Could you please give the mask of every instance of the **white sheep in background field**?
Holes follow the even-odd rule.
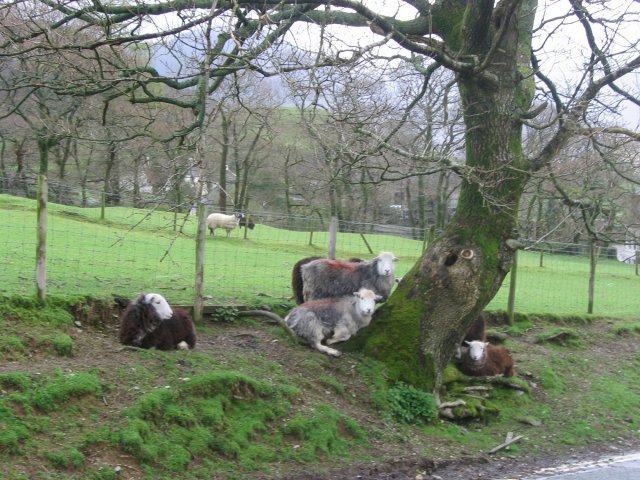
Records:
[[[227,233],[227,237],[229,237],[232,230],[236,228],[240,225],[240,221],[246,217],[243,213],[236,213],[232,215],[228,215],[221,213],[211,213],[207,218],[207,225],[211,235],[214,235],[215,228],[221,228],[225,229]]]
[[[372,290],[381,297],[381,301],[386,301],[394,284],[395,279],[394,275],[395,265],[398,259],[390,252],[382,252],[371,261],[352,262],[324,259],[315,260],[302,266],[301,271],[303,290],[303,296],[305,301],[327,298],[341,297],[364,288]]]
[[[315,349],[333,356],[340,356],[341,352],[320,343],[324,340],[327,345],[347,340],[359,330],[369,324],[375,309],[375,302],[381,298],[371,290],[362,288],[351,295],[335,298],[328,298],[306,302],[296,307],[285,317],[284,321],[293,331],[298,336],[308,343]]]

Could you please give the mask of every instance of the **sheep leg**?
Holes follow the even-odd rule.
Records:
[[[341,352],[332,348],[328,347],[324,345],[319,342],[317,342],[312,345],[315,349],[319,351],[327,354],[331,356],[338,357],[341,355]]]
[[[347,329],[343,328],[339,328],[335,330],[334,331],[333,335],[331,338],[327,339],[325,343],[329,345],[332,344],[348,340],[351,336],[351,334]]]

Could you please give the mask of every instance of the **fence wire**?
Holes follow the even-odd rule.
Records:
[[[121,206],[103,206],[73,201],[71,205],[50,202],[48,208],[47,261],[47,295],[134,296],[141,292],[153,291],[165,295],[172,303],[192,304],[194,290],[196,217],[190,214],[191,206],[183,204],[174,208],[160,202],[161,208],[152,209],[132,208],[133,203],[121,192],[118,202]],[[291,297],[291,268],[300,259],[310,255],[327,256],[329,240],[329,219],[291,215],[274,212],[248,211],[255,225],[254,229],[239,228],[232,230],[228,238],[224,230],[217,229],[213,236],[207,232],[205,251],[205,301],[209,304],[257,304],[289,301]],[[589,247],[585,245],[550,243],[532,245],[531,249],[519,253],[516,311],[560,314],[581,314],[586,312],[588,299]],[[0,258],[4,259],[0,273],[0,294],[25,296],[35,294],[35,260],[37,233],[37,221],[34,201],[17,192],[31,191],[29,187],[0,195]],[[400,258],[395,275],[401,277],[419,260],[425,246],[425,230],[411,227],[340,221],[336,254],[338,258],[372,258],[381,251],[390,251]],[[596,272],[595,313],[600,315],[633,316],[640,312],[640,280],[636,265],[617,261],[614,249],[601,249]],[[506,309],[509,284],[508,276],[488,309]],[[65,193],[68,198],[101,198],[100,192],[90,191],[80,192],[70,189]],[[157,206],[160,199],[149,197],[143,199],[145,204]]]

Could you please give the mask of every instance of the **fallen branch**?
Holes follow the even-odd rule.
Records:
[[[463,406],[467,403],[463,400],[459,399],[454,401],[441,403],[438,408],[440,409],[453,408],[459,406]]]
[[[463,391],[468,392],[487,392],[493,390],[493,388],[489,386],[469,386],[463,388]]]
[[[247,311],[242,311],[237,314],[239,317],[244,316],[264,316],[273,320],[282,326],[290,337],[296,342],[300,342],[300,338],[296,334],[282,318],[275,313],[263,310],[251,310]]]
[[[521,383],[513,380],[517,377],[505,377],[501,375],[495,375],[497,376],[475,377],[470,377],[470,378],[468,383],[478,383],[488,385],[499,385],[503,387],[510,388],[528,393],[529,393],[531,389],[525,382]]]
[[[439,414],[442,418],[446,418],[451,420],[455,420],[456,416],[454,415],[452,410],[453,408],[466,405],[466,401],[459,399],[454,401],[441,403],[438,406],[439,410]]]
[[[505,442],[495,447],[487,453],[492,454],[493,454],[501,450],[506,448],[512,444],[517,442],[524,438],[524,436],[523,435],[519,435],[515,437],[513,437],[513,433],[510,431],[507,435]]]
[[[504,382],[506,383],[502,383],[502,385],[509,387],[513,389],[528,393],[529,391],[529,389],[523,386],[516,383],[508,382]]]

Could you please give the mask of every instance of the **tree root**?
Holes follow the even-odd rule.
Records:
[[[264,316],[273,320],[280,324],[285,330],[290,337],[297,342],[300,342],[300,339],[284,320],[284,319],[275,313],[264,310],[249,310],[247,311],[240,311],[236,314],[240,317],[260,316]]]

